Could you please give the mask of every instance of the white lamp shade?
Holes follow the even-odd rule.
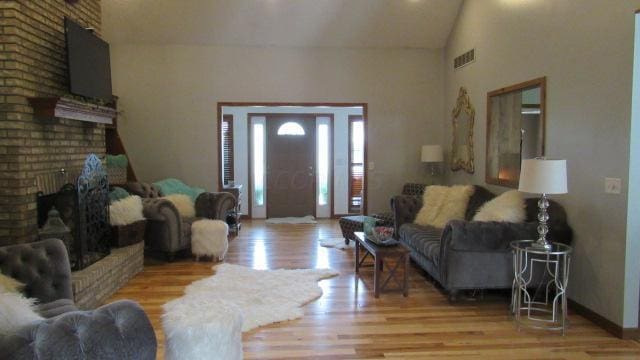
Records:
[[[567,181],[566,160],[546,159],[537,158],[535,159],[528,159],[522,160],[518,191],[540,194],[562,194],[567,193]]]
[[[421,162],[443,162],[443,153],[441,145],[423,145],[421,151]]]

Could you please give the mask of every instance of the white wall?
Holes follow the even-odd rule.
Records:
[[[259,107],[229,106],[223,106],[223,114],[232,115],[234,119],[234,152],[235,156],[234,163],[234,174],[236,184],[243,184],[245,189],[242,196],[242,204],[248,204],[248,176],[248,134],[248,118],[247,114],[252,113],[266,114],[271,113],[285,113],[302,114],[306,113],[319,114],[333,114],[333,133],[334,141],[333,154],[334,160],[332,172],[334,179],[334,214],[348,214],[348,208],[348,116],[353,115],[362,115],[362,108],[358,107],[331,108],[303,107],[290,106],[284,107],[273,107],[263,106]],[[317,211],[318,217],[330,217],[330,210],[318,207]]]
[[[119,108],[123,113],[119,118],[119,130],[140,181],[151,181],[170,176],[181,178],[188,183],[212,190],[217,187],[218,159],[216,104],[223,101],[274,102],[335,102],[368,103],[369,139],[369,160],[374,162],[375,169],[369,172],[369,212],[389,210],[389,197],[400,192],[403,182],[424,180],[425,172],[418,158],[421,144],[437,143],[442,132],[443,96],[442,51],[411,49],[354,49],[318,48],[238,47],[126,44],[112,44],[111,57],[114,93],[120,97]]]
[[[486,97],[488,91],[542,76],[547,76],[547,119],[546,148],[548,156],[566,158],[568,162],[569,195],[553,196],[566,207],[570,223],[575,232],[574,248],[568,297],[624,327],[638,326],[638,287],[640,273],[630,270],[625,276],[625,263],[637,262],[638,254],[628,252],[627,241],[638,242],[638,231],[627,235],[627,190],[629,166],[629,138],[631,111],[631,81],[633,53],[634,11],[640,4],[636,1],[543,1],[485,0],[487,1],[465,1],[445,50],[446,87],[445,91],[446,109],[453,109],[459,86],[465,86],[476,109],[475,144],[476,174],[470,175],[460,172],[448,174],[450,182],[484,184],[485,170]],[[477,57],[476,62],[456,71],[452,67],[454,57],[475,46]],[[612,195],[603,193],[605,176],[623,179],[622,195]],[[447,120],[444,135],[449,143],[451,128]],[[507,190],[499,187],[489,187],[497,191]]]
[[[630,145],[629,178],[626,249],[627,259],[625,262],[625,273],[630,275],[625,283],[625,292],[624,319],[630,319],[638,313],[639,298],[634,296],[640,292],[640,281],[634,282],[633,274],[640,274],[640,263],[636,257],[640,252],[640,221],[638,221],[638,214],[640,214],[640,14],[636,14],[635,19],[634,50],[633,79],[632,104],[632,117],[630,129]]]

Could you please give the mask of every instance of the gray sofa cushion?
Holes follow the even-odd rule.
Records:
[[[59,315],[69,312],[74,311],[78,311],[78,309],[75,305],[73,301],[69,299],[60,299],[48,303],[37,305],[37,312],[45,318],[52,318]]]
[[[400,228],[400,238],[402,242],[406,244],[411,248],[418,252],[428,260],[432,261],[436,267],[439,266],[440,248],[442,230],[431,226],[424,226],[412,223],[405,223]]]
[[[71,284],[71,275],[69,262],[65,247],[59,239],[50,239],[34,243],[14,245],[0,248],[0,272],[25,284],[24,292],[27,297],[36,298],[42,303],[46,303],[63,298],[73,299]]]

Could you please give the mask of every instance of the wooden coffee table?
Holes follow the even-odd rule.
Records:
[[[366,258],[370,256],[374,259],[374,295],[377,299],[380,293],[387,285],[392,278],[401,289],[404,297],[408,297],[408,272],[410,257],[410,251],[404,244],[400,243],[399,245],[386,247],[377,245],[370,241],[366,240],[364,232],[355,232],[356,243],[355,252],[356,257],[355,266],[355,273],[359,275],[359,270]],[[395,266],[389,267],[386,273],[383,272],[384,263],[388,260],[395,260]],[[399,282],[397,271],[401,266],[405,268],[402,273],[403,279]],[[360,257],[361,247],[364,249],[364,255]]]

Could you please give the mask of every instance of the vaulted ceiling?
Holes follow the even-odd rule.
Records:
[[[444,47],[457,15],[462,0],[102,0],[103,22],[102,34],[110,43],[181,44],[200,45],[320,47],[361,47],[394,48],[403,47],[436,49]]]

